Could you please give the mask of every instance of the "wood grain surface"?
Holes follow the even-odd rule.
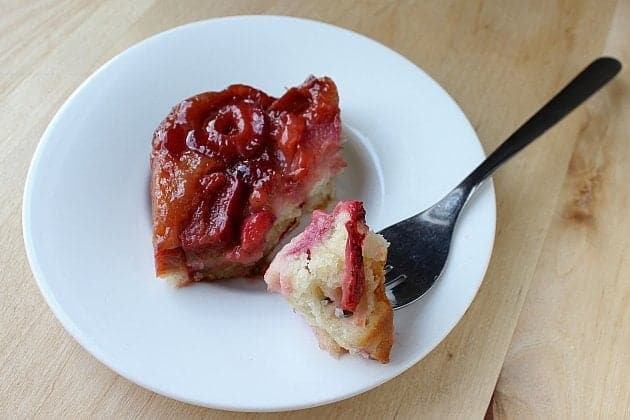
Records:
[[[97,362],[66,333],[41,298],[26,260],[21,233],[21,198],[28,165],[41,134],[60,105],[87,76],[114,55],[142,39],[179,24],[217,16],[240,14],[284,14],[321,20],[365,34],[409,57],[445,87],[467,114],[488,152],[592,59],[603,54],[616,55],[630,67],[630,0],[550,1],[318,1],[114,1],[0,1],[0,198],[0,276],[0,418],[136,417],[151,418],[250,418],[258,415],[210,410],[171,400],[136,386]],[[294,412],[263,415],[282,418],[506,418],[630,418],[630,95],[630,73],[626,68],[611,85],[495,175],[498,215],[495,249],[486,278],[470,309],[449,336],[425,359],[399,377],[365,394],[331,405]]]

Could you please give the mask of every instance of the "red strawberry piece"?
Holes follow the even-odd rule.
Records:
[[[241,244],[242,250],[246,252],[255,251],[261,248],[265,241],[265,236],[275,221],[275,217],[271,211],[262,211],[249,216],[244,222],[241,231]]]
[[[341,309],[347,311],[354,312],[363,295],[365,284],[365,276],[362,252],[363,242],[365,238],[365,212],[362,203],[355,201],[343,203],[345,208],[350,214],[350,220],[345,224],[348,236],[345,253],[346,258],[344,270],[344,276],[342,280],[342,294]],[[334,210],[337,212],[338,208]]]
[[[181,233],[180,238],[184,249],[202,248],[209,246],[218,247],[231,243],[235,238],[239,223],[241,219],[242,206],[246,198],[246,188],[244,183],[236,178],[222,173],[216,173],[201,180],[206,183],[203,198],[193,215],[189,224]]]

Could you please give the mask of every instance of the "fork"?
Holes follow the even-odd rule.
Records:
[[[621,70],[621,63],[614,58],[600,57],[591,63],[554,97],[510,136],[457,186],[436,204],[421,212],[384,229],[379,232],[391,243],[388,253],[388,263],[385,268],[386,276],[386,291],[394,309],[399,309],[416,301],[433,286],[443,272],[449,252],[455,226],[463,208],[483,181],[489,177],[504,163],[543,134],[612,79]]]

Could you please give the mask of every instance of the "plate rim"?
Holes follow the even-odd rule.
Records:
[[[421,361],[439,346],[461,320],[475,299],[486,276],[496,241],[497,204],[493,178],[484,181],[493,204],[491,219],[492,242],[483,269],[483,273],[473,285],[474,291],[470,300],[461,310],[432,347],[406,363],[400,365],[390,377],[348,393],[338,395],[332,398],[301,404],[285,404],[280,406],[251,408],[227,404],[212,404],[182,395],[177,395],[144,382],[142,378],[131,375],[111,360],[98,344],[89,339],[65,312],[57,300],[40,266],[31,235],[31,206],[33,183],[45,145],[49,143],[55,127],[68,106],[84,87],[121,57],[148,43],[155,42],[170,33],[194,26],[199,26],[218,21],[261,20],[276,19],[324,26],[330,30],[344,32],[387,50],[412,66],[426,77],[427,81],[449,98],[461,113],[475,138],[483,156],[487,156],[474,128],[459,103],[436,81],[415,63],[394,49],[367,36],[349,29],[318,20],[286,15],[231,15],[199,20],[180,25],[154,34],[137,42],[113,56],[94,71],[74,89],[57,110],[39,139],[29,165],[23,191],[21,215],[23,240],[29,265],[37,285],[47,304],[64,329],[89,353],[105,366],[131,382],[160,395],[179,401],[203,407],[228,411],[251,412],[277,412],[298,410],[330,404],[350,398],[371,390],[397,377]]]

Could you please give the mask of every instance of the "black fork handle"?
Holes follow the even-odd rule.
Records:
[[[507,161],[553,126],[606,84],[621,70],[621,63],[614,58],[606,57],[600,57],[591,63],[534,115],[522,125],[461,182],[460,186],[465,190],[471,191]]]

